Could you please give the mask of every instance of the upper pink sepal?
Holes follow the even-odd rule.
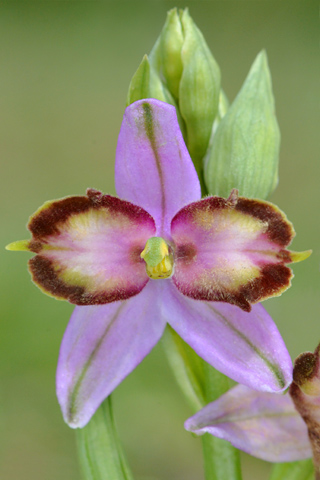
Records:
[[[127,107],[122,123],[117,145],[115,169],[115,182],[117,194],[122,198],[141,206],[149,212],[155,220],[157,228],[157,235],[170,239],[170,223],[173,216],[184,206],[201,198],[200,186],[197,174],[183,139],[179,126],[175,109],[172,105],[153,99],[145,99],[134,103]]]
[[[281,395],[253,390],[243,385],[238,385],[230,390],[216,401],[209,404],[185,422],[185,429],[200,435],[208,433],[231,442],[235,447],[261,459],[271,462],[288,462],[312,457],[311,446],[308,436],[307,428],[302,419],[296,410],[289,395]]]
[[[279,295],[291,285],[292,272],[285,264],[294,261],[289,251],[284,248],[290,243],[295,233],[292,225],[277,207],[267,202],[239,197],[234,189],[228,199],[214,196],[193,203],[181,209],[172,220],[171,231],[176,250],[175,255],[176,260],[173,280],[178,289],[184,294],[193,298],[210,301],[222,301],[237,305],[244,310],[250,311],[250,303],[255,303],[271,296]]]
[[[33,236],[28,249],[38,254],[28,262],[34,282],[47,293],[57,298],[66,299],[73,304],[84,305],[102,304],[128,298],[139,293],[148,281],[144,261],[139,257],[149,237],[155,234],[155,222],[145,210],[126,201],[89,189],[86,196],[68,197],[44,204],[31,218],[28,226]]]

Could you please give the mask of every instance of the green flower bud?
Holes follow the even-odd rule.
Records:
[[[127,98],[127,106],[136,101],[146,98],[154,98],[172,104],[173,100],[172,96],[161,81],[156,71],[151,66],[147,55],[144,55],[142,61],[134,75],[130,83]]]
[[[228,196],[232,188],[237,188],[242,196],[250,197],[267,198],[274,190],[278,181],[278,161],[280,141],[280,134],[278,124],[275,115],[275,110],[271,79],[266,54],[263,50],[257,57],[237,97],[213,133],[208,150],[204,158],[205,170],[205,182],[210,193],[226,197]]]
[[[220,86],[220,71],[200,31],[194,23],[187,10],[179,11],[175,8],[168,12],[167,19],[162,31],[148,58],[146,56],[131,81],[128,95],[127,104],[142,98],[155,98],[171,104],[176,107],[179,122],[185,141],[198,173],[201,181],[203,176],[202,160],[208,146],[212,128],[218,109]]]
[[[181,22],[176,8],[168,11],[166,22],[160,35],[150,54],[150,62],[159,73],[161,78],[165,79],[168,88],[175,98],[179,98],[179,86],[183,68],[181,56],[181,52],[184,40]]]
[[[151,65],[148,56],[144,55],[141,63],[131,80],[128,91],[127,98],[127,106],[136,101],[146,98],[154,98],[165,102],[175,106],[180,127],[183,135],[185,135],[185,126],[176,102],[170,92],[161,80],[156,70]]]
[[[218,109],[220,86],[220,70],[209,49],[200,31],[194,23],[187,10],[184,10],[180,15],[184,36],[184,41],[181,55],[183,66],[183,70],[179,87],[179,108],[186,125],[187,135],[187,146],[195,164],[201,163],[202,169],[202,159],[207,149],[214,120],[216,116]]]

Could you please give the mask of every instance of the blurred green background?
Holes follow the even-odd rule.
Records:
[[[82,1],[0,2],[1,97],[1,245],[28,237],[25,227],[28,218],[45,200],[84,192],[88,186],[114,194],[113,174],[115,150],[129,82],[144,54],[150,51],[162,27],[168,8],[189,6],[191,14],[204,35],[222,71],[222,85],[230,100],[235,97],[257,53],[263,48],[267,50],[273,81],[277,112],[282,138],[279,186],[272,198],[287,214],[299,234],[292,245],[295,250],[312,248],[314,252],[310,259],[293,267],[296,275],[292,288],[281,297],[267,301],[265,305],[277,323],[293,358],[302,351],[313,350],[320,339],[319,308],[319,243],[320,233],[319,210],[319,105],[318,2],[314,1],[191,1],[187,3],[163,1],[130,1],[108,2]],[[27,254],[14,254],[1,248],[1,256],[0,433],[0,478],[7,480],[75,480],[80,478],[76,456],[74,432],[63,423],[55,395],[55,371],[60,341],[73,307],[43,295],[31,282],[26,268]],[[191,413],[173,380],[160,344],[114,393],[114,401],[117,421],[126,452],[137,480],[197,480],[202,478],[201,442],[183,430],[183,422]],[[244,455],[244,479],[266,479],[270,465]]]

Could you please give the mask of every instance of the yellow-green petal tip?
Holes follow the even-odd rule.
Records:
[[[30,251],[29,248],[30,240],[23,240],[19,241],[16,241],[9,244],[5,247],[7,249],[5,250],[14,251]]]
[[[305,250],[307,251],[299,252],[290,252],[291,261],[295,263],[300,262],[306,259],[312,254],[312,250]]]

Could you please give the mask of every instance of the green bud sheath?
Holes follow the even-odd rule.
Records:
[[[168,12],[166,22],[160,35],[150,54],[150,62],[159,73],[161,78],[165,79],[168,88],[174,97],[177,99],[179,95],[179,86],[183,68],[181,56],[181,50],[184,42],[182,27],[177,9],[175,8]]]
[[[194,23],[187,9],[179,11],[175,8],[168,12],[166,21],[161,33],[152,50],[149,57],[145,56],[130,84],[127,100],[127,105],[137,100],[145,98],[154,98],[175,105],[181,130],[203,187],[203,158],[208,146],[212,129],[218,110],[220,87],[220,70],[209,49],[200,31]]]
[[[193,21],[187,9],[180,13],[180,17],[184,36],[184,41],[181,55],[183,67],[183,71],[179,88],[179,106],[181,114],[185,122],[187,131],[187,146],[198,172],[202,170],[202,159],[207,149],[214,120],[217,114],[218,109],[220,86],[220,70],[205,41],[202,34]]]
[[[278,124],[275,115],[275,110],[271,79],[266,54],[263,50],[257,57],[237,97],[215,130],[210,140],[210,144],[204,160],[205,170],[205,180],[209,193],[227,197],[232,188],[236,187],[242,195],[248,197],[267,198],[274,190],[278,181],[278,163],[280,140],[280,134]]]
[[[128,91],[126,104],[127,106],[136,101],[146,98],[153,98],[170,104],[176,107],[176,110],[180,128],[184,136],[185,134],[185,125],[180,113],[177,103],[168,89],[161,79],[157,71],[153,68],[147,55],[144,55],[143,59],[131,80]]]
[[[136,101],[146,98],[154,98],[171,104],[175,104],[172,96],[163,83],[155,70],[151,66],[147,55],[144,55],[142,61],[134,75],[130,83],[127,98],[127,106]]]

